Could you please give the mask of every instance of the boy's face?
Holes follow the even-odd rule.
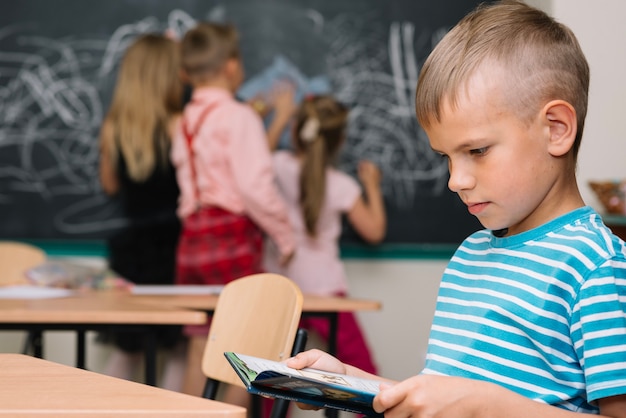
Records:
[[[468,83],[468,90],[462,90],[458,98],[456,107],[451,107],[449,102],[443,101],[441,121],[436,121],[426,130],[432,148],[448,158],[450,176],[448,187],[456,193],[468,207],[469,212],[477,217],[484,227],[493,230],[508,228],[508,235],[520,233],[538,226],[553,218],[555,209],[559,203],[554,191],[559,180],[560,168],[548,151],[550,128],[543,121],[540,114],[528,124],[519,119],[502,100],[497,88],[497,74],[484,74],[484,76],[475,76]]]

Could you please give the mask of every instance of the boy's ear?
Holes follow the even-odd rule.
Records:
[[[552,156],[559,157],[565,155],[572,149],[575,141],[577,130],[577,119],[576,112],[571,104],[563,100],[553,100],[546,104],[542,110],[549,128],[550,140],[548,150]]]
[[[233,74],[238,70],[239,62],[236,58],[231,58],[226,61],[226,62],[224,66],[224,69],[228,75],[232,75]]]

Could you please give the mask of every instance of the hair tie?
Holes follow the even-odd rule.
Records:
[[[319,133],[320,123],[318,118],[309,117],[305,122],[302,127],[300,131],[300,136],[303,141],[309,143],[314,141],[318,137]]]

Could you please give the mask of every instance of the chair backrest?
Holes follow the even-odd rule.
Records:
[[[209,378],[243,387],[242,383],[225,358],[224,351],[232,351],[278,361],[288,358],[291,354],[301,314],[303,297],[299,288],[292,280],[277,274],[263,273],[244,277],[233,281],[224,286],[215,309],[202,361],[202,371]]]
[[[0,285],[23,284],[28,283],[25,273],[29,269],[43,263],[46,259],[46,253],[41,249],[32,245],[24,243],[9,241],[0,241]]]

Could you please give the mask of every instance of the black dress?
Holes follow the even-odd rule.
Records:
[[[176,251],[181,225],[176,213],[179,191],[175,175],[175,169],[169,159],[169,155],[164,156],[168,162],[167,166],[157,165],[151,175],[144,182],[136,182],[129,177],[126,163],[121,153],[118,157],[118,169],[117,173],[120,185],[119,196],[124,213],[128,220],[128,225],[108,240],[109,267],[122,277],[136,284],[174,284]],[[129,352],[137,352],[143,349],[143,342],[141,333],[115,331],[104,340],[112,341],[120,349]],[[182,339],[182,326],[164,326],[158,330],[157,340],[159,347],[170,348]],[[163,157],[157,154],[157,162]]]

